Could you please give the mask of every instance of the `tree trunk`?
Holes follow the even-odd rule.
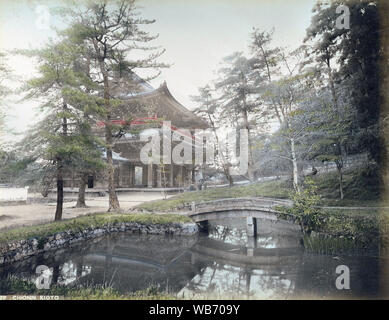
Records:
[[[63,208],[63,201],[64,197],[63,188],[63,167],[62,160],[58,158],[57,159],[57,199],[55,217],[55,221],[57,221],[62,220]],[[66,137],[68,133],[68,129],[67,120],[66,116],[64,116],[62,122],[62,133],[63,137]],[[66,103],[63,103],[63,111],[66,113],[68,109]]]
[[[341,201],[344,197],[343,188],[343,178],[342,169],[340,169],[339,178],[339,183],[340,197]]]
[[[109,203],[109,207],[108,212],[120,210],[120,205],[115,191],[114,178],[114,170],[112,152],[112,128],[110,110],[111,112],[110,101],[109,83],[108,72],[104,62],[106,51],[106,47],[104,51],[104,56],[99,58],[98,60],[100,71],[103,76],[104,90],[104,95],[106,114],[105,131],[106,153],[107,165],[108,181]],[[100,55],[100,50],[98,47],[96,42],[94,42],[94,46],[97,54]]]
[[[244,93],[243,96],[242,100],[243,104],[242,115],[244,123],[244,126],[247,131],[248,137],[248,178],[252,183],[254,180],[253,170],[253,166],[254,160],[253,162],[252,146],[250,134],[250,129],[248,117],[247,104],[246,97],[246,93]],[[242,80],[244,84],[247,84],[247,81],[242,72],[241,74]]]
[[[233,184],[233,180],[231,175],[229,166],[228,161],[225,156],[220,145],[219,141],[219,137],[217,133],[215,123],[209,113],[208,112],[208,116],[211,126],[216,142],[215,144],[214,142],[214,148],[218,153],[218,157],[221,158],[223,171],[226,178],[229,183],[230,188]]]
[[[339,116],[338,102],[336,94],[334,82],[331,65],[330,63],[330,59],[328,58],[326,62],[329,78],[330,89],[333,100],[333,101],[338,118],[340,115]],[[340,119],[341,118],[337,119],[340,120]]]
[[[340,199],[343,199],[344,196],[343,191],[343,175],[342,171],[343,163],[344,156],[343,147],[340,141],[338,139],[337,141],[337,145],[338,147],[340,160],[336,162],[337,167],[339,175],[339,183]],[[338,121],[340,121],[340,114],[338,106],[338,102],[336,93],[335,88],[332,70],[330,62],[330,59],[327,59],[326,64],[327,62],[327,66],[329,77],[330,88],[335,108],[336,114],[338,118]]]
[[[62,220],[63,206],[63,200],[64,196],[63,191],[63,178],[62,165],[60,160],[58,160],[57,169],[57,199],[55,217],[55,221],[59,221]]]
[[[293,184],[295,191],[299,192],[300,191],[298,177],[298,166],[295,149],[295,143],[294,138],[290,138],[291,150],[292,161],[293,167]]]
[[[109,207],[108,212],[120,210],[120,206],[116,193],[115,189],[114,172],[113,158],[112,149],[112,132],[111,127],[110,120],[108,120],[105,127],[106,128],[105,133],[106,145],[107,170],[108,174],[108,181],[109,203]]]
[[[248,179],[252,182],[254,181],[253,164],[252,144],[251,142],[250,135],[250,131],[248,117],[247,112],[245,109],[243,112],[244,126],[247,131],[248,135],[248,153],[249,151],[248,158]]]
[[[336,161],[336,164],[339,176],[339,185],[340,199],[342,200],[344,198],[343,187],[343,174],[342,169],[343,165],[341,161],[337,160],[339,161]]]
[[[224,167],[224,172],[227,179],[229,183],[229,187],[232,187],[233,185],[233,180],[231,174],[229,172],[229,167],[228,165],[225,169]]]
[[[85,194],[87,179],[87,174],[82,174],[80,177],[79,188],[78,197],[77,201],[76,208],[83,208],[87,207],[85,201]]]

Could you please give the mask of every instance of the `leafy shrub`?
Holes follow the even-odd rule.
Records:
[[[303,189],[300,191],[291,192],[290,197],[294,202],[293,207],[289,208],[288,212],[296,217],[299,223],[304,234],[310,234],[314,230],[318,230],[325,221],[326,215],[317,207],[320,202],[320,197],[317,193],[317,187],[312,179],[313,178],[308,177],[305,181]]]

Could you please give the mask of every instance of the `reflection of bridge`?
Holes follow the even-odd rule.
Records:
[[[206,241],[198,241],[190,250],[192,253],[192,259],[210,260],[237,267],[248,267],[257,268],[260,266],[271,269],[277,266],[282,266],[295,265],[300,260],[302,253],[301,247],[279,248],[253,248],[253,255],[247,255],[247,251],[248,249],[238,245],[231,244],[218,240],[207,238]]]
[[[191,207],[191,211],[188,212],[188,216],[198,223],[204,228],[207,226],[207,221],[212,220],[216,220],[230,218],[247,218],[247,236],[255,236],[257,232],[257,219],[263,219],[275,221],[280,221],[280,212],[276,210],[276,206],[291,206],[292,202],[288,200],[275,199],[259,197],[256,198],[237,198],[221,199],[213,201],[203,202],[198,204],[192,203]],[[295,226],[296,231],[300,229],[295,225],[291,224],[291,227]]]
[[[253,249],[253,255],[248,255],[249,249],[242,244],[236,244],[225,242],[222,233],[220,238],[200,237],[199,241],[190,249],[191,255],[191,263],[194,267],[201,266],[198,273],[177,295],[188,298],[193,297],[204,299],[225,298],[266,298],[276,294],[281,297],[286,296],[293,292],[299,275],[299,270],[303,257],[303,251],[301,247],[291,245],[283,248],[274,247],[270,248],[260,247]]]

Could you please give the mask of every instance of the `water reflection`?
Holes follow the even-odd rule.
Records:
[[[109,285],[123,293],[144,289],[152,285],[181,298],[200,298],[281,299],[308,297],[324,298],[345,297],[377,297],[379,293],[379,259],[372,257],[337,257],[305,254],[300,242],[301,236],[287,223],[260,221],[257,238],[247,237],[244,220],[224,220],[210,226],[208,234],[195,237],[181,237],[150,235],[126,234],[115,235],[92,241],[73,248],[46,254],[0,269],[0,279],[12,275],[33,281],[39,276],[35,272],[37,265],[46,265],[51,268],[53,283],[64,285]],[[336,277],[335,268],[341,264],[349,265],[351,272],[351,290],[340,291],[335,288]]]

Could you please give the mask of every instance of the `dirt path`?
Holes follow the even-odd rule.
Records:
[[[53,221],[56,206],[55,199],[50,199],[50,202],[46,203],[36,203],[24,205],[6,206],[0,206],[0,230],[3,229],[13,228],[21,226],[32,225]],[[86,199],[87,208],[74,208],[76,202],[76,198],[66,198],[65,200],[63,212],[63,218],[66,219],[72,218],[90,213],[105,212],[108,210],[108,196],[102,197],[92,197]],[[127,210],[132,208],[137,205],[147,201],[162,199],[164,195],[160,192],[130,192],[132,193],[120,194],[118,196],[122,210]],[[32,195],[35,200],[44,199],[37,195]],[[71,199],[71,202],[66,202]]]

